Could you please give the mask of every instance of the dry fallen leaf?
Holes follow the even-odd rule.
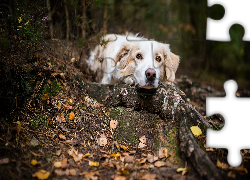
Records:
[[[66,140],[66,139],[65,135],[61,134],[60,133],[59,138],[62,140]]]
[[[115,175],[114,180],[126,180],[126,177],[125,176]]]
[[[34,160],[31,161],[31,165],[35,166],[36,165],[38,164],[37,160],[32,159]]]
[[[107,139],[105,135],[106,134],[101,134],[101,136],[98,141],[98,145],[101,146],[105,146],[107,143]]]
[[[160,159],[169,157],[168,150],[167,148],[160,148],[158,154],[158,156]]]
[[[139,137],[140,144],[139,142],[138,148],[142,148],[146,147],[146,139],[145,135],[140,138]]]
[[[0,159],[0,165],[4,164],[8,164],[9,162],[9,158],[2,158],[4,159]]]
[[[114,141],[114,144],[119,151],[120,147],[117,141]]]
[[[57,115],[56,120],[61,123],[62,122],[66,122],[65,118],[63,113],[61,113]]]
[[[120,145],[120,148],[124,149],[122,150],[127,150],[128,147],[124,145]]]
[[[83,158],[85,158],[91,155],[90,153],[85,153],[87,154],[83,155]]]
[[[98,180],[98,176],[94,176],[96,175],[96,172],[83,172],[81,173],[80,174],[80,175],[84,175],[84,178],[87,180]]]
[[[48,99],[49,98],[49,94],[47,93],[45,94],[43,94],[42,99],[44,101]]]
[[[115,129],[118,123],[118,121],[116,120],[111,120],[110,123],[110,127],[111,129]]]
[[[64,158],[62,161],[62,168],[64,169],[68,167],[67,160],[67,158]]]
[[[141,177],[141,179],[146,180],[155,180],[156,178],[156,174],[150,174],[149,173],[145,174],[145,175]]]
[[[62,162],[55,162],[54,165],[57,169],[58,168],[62,167]]]
[[[113,158],[115,159],[113,160],[117,160],[117,156],[118,158],[120,155],[120,154],[118,151],[116,154],[110,154],[110,157]]]
[[[94,167],[98,167],[99,166],[99,162],[89,161],[89,165]]]
[[[147,157],[148,162],[152,163],[153,162],[157,161],[158,159],[159,158],[151,154],[148,154]]]
[[[48,179],[48,178],[50,174],[50,172],[48,172],[42,169],[43,170],[40,170],[33,174],[32,177],[36,177],[41,180]]]
[[[71,112],[70,114],[69,112],[69,120],[73,120],[75,116],[74,113],[75,112]]]
[[[19,134],[21,130],[21,125],[20,121],[15,122],[18,124],[16,126],[17,134]]]
[[[192,126],[191,128],[190,126],[191,132],[192,130],[193,135],[198,136],[200,136],[202,133],[201,129],[197,126]]]
[[[166,162],[160,161],[156,161],[154,165],[157,167],[159,167],[166,166]]]
[[[230,166],[226,164],[221,162],[217,159],[217,162],[216,166],[222,169],[228,169],[229,167]]]
[[[124,163],[133,163],[135,160],[134,156],[126,156],[124,159]]]

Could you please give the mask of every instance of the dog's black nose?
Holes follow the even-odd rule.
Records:
[[[156,77],[156,71],[154,69],[150,68],[145,71],[146,78],[150,81],[154,81]]]

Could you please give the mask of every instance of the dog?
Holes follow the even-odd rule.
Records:
[[[175,80],[175,74],[177,70],[179,64],[180,58],[176,55],[170,51],[169,44],[160,43],[153,40],[149,40],[143,37],[122,35],[109,34],[104,36],[100,44],[95,47],[95,49],[90,52],[90,56],[87,62],[90,69],[95,72],[99,80],[97,80],[103,84],[109,84],[124,83],[132,85],[137,85],[141,88],[150,89],[157,88],[160,81],[163,82],[169,81],[172,82]]]

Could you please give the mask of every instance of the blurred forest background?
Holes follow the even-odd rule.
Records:
[[[180,69],[177,72],[177,78],[181,75],[186,75],[199,81],[222,86],[227,79],[235,79],[241,88],[249,86],[250,72],[250,60],[249,42],[242,42],[242,38],[244,34],[244,28],[239,25],[233,25],[230,30],[231,42],[220,42],[206,41],[206,21],[207,17],[218,19],[222,18],[225,12],[223,7],[218,4],[208,9],[206,0],[159,0],[155,1],[147,0],[39,0],[35,1],[27,0],[10,0],[1,2],[0,7],[1,32],[0,33],[1,49],[0,53],[2,57],[12,53],[16,51],[15,46],[22,50],[19,54],[27,54],[39,50],[39,42],[50,39],[65,40],[77,43],[78,47],[88,46],[95,41],[95,37],[99,37],[107,33],[123,33],[127,32],[138,33],[145,37],[169,44],[173,52],[181,57]],[[6,63],[0,66],[6,66]]]

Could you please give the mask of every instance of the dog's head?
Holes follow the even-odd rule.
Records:
[[[117,55],[115,59],[116,64],[116,68],[113,78],[121,80],[128,84],[135,84],[142,88],[150,89],[153,88],[157,88],[159,81],[174,81],[176,72],[179,64],[179,57],[171,52],[168,44],[165,44],[154,41],[143,41],[139,42],[130,42],[123,45],[123,46]]]

